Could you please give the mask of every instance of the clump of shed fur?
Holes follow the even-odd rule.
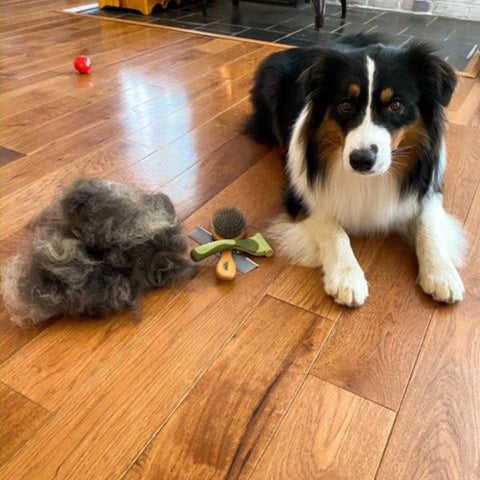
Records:
[[[2,293],[13,322],[23,327],[36,325],[58,314],[97,316],[137,307],[145,291],[170,285],[179,280],[195,276],[195,269],[186,258],[187,245],[170,199],[162,193],[149,193],[114,182],[96,178],[78,180],[56,201],[29,224],[25,241],[16,255],[8,259],[2,271]]]

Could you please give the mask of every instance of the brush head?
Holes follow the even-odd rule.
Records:
[[[216,211],[213,216],[212,224],[215,236],[224,239],[234,239],[243,236],[245,232],[246,222],[246,218],[243,212],[234,207],[226,207]]]

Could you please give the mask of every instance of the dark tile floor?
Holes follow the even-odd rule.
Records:
[[[419,15],[354,7],[348,6],[346,19],[340,18],[340,6],[327,5],[327,11],[324,29],[315,32],[313,24],[313,10],[310,4],[299,0],[297,6],[290,4],[278,4],[241,1],[239,7],[233,7],[229,0],[209,0],[206,18],[201,12],[201,2],[190,3],[186,2],[177,7],[173,1],[165,11],[158,5],[148,17],[134,11],[110,8],[102,10],[96,9],[86,10],[80,13],[102,16],[114,16],[123,19],[216,33],[298,46],[304,46],[318,44],[345,34],[364,32],[376,32],[386,34],[395,45],[404,45],[415,39],[428,42],[436,46],[440,54],[455,67],[460,70],[464,69],[480,45],[480,22],[475,22],[425,15]]]

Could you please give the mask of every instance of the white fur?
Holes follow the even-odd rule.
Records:
[[[367,56],[368,88],[368,101],[363,122],[357,127],[349,132],[345,139],[345,146],[343,150],[343,155],[344,169],[354,171],[350,165],[350,155],[354,150],[361,149],[370,149],[373,144],[378,148],[375,164],[367,175],[377,175],[385,173],[390,167],[392,159],[391,152],[391,136],[387,129],[379,125],[373,123],[372,116],[372,100],[374,85],[375,64],[371,58]]]
[[[351,248],[347,232],[354,234],[369,234],[394,231],[404,233],[410,231],[415,240],[420,269],[419,282],[426,293],[443,302],[455,302],[463,298],[463,284],[455,268],[461,263],[463,252],[463,237],[460,225],[443,210],[441,194],[429,193],[421,205],[415,196],[401,197],[398,178],[387,171],[381,175],[361,175],[346,166],[341,157],[332,159],[327,180],[322,184],[309,186],[305,164],[306,145],[301,135],[311,107],[308,102],[295,122],[287,157],[287,169],[293,186],[306,203],[310,213],[308,218],[299,222],[280,220],[270,229],[270,234],[279,241],[279,250],[296,263],[306,266],[323,267],[325,291],[338,303],[349,306],[358,306],[363,304],[368,294],[367,282]],[[441,151],[441,169],[446,163],[445,149],[443,145]]]
[[[419,265],[419,284],[426,293],[432,295],[434,299],[443,302],[452,303],[462,299],[464,292],[463,283],[455,267],[461,265],[463,261],[463,254],[465,243],[460,224],[442,208],[442,194],[435,194],[430,197],[415,221],[415,233],[416,249]]]
[[[337,303],[352,307],[362,305],[368,295],[368,286],[361,268],[357,261],[351,248],[349,237],[334,219],[323,219],[317,216],[310,216],[306,219],[296,223],[286,221],[278,222],[270,229],[269,234],[278,241],[280,251],[294,262],[305,266],[318,267],[323,267],[325,292],[334,298]]]

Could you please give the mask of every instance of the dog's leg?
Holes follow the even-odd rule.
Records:
[[[419,265],[419,283],[424,291],[438,301],[452,303],[462,300],[464,292],[464,286],[456,268],[462,264],[464,246],[465,242],[460,224],[443,209],[441,194],[435,194],[425,205],[415,222],[415,237],[416,249]]]
[[[368,295],[368,287],[364,274],[353,253],[348,235],[337,222],[327,219],[321,219],[311,216],[304,220],[299,222],[282,221],[275,224],[268,232],[279,241],[279,250],[295,263],[305,266],[314,267],[322,267],[324,272],[324,285],[326,293],[334,298],[334,302],[351,307],[362,305]]]

